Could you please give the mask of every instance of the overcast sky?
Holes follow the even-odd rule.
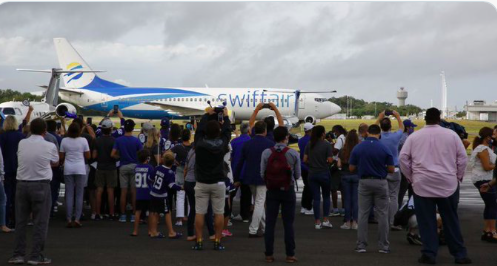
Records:
[[[15,72],[15,68],[50,68],[59,66],[51,38],[64,37],[68,39],[92,68],[108,70],[100,77],[126,85],[137,86],[172,87],[177,86],[198,87],[275,87],[317,91],[338,90],[337,96],[350,95],[370,101],[387,101],[397,103],[396,92],[402,85],[410,92],[407,102],[428,108],[432,99],[435,107],[440,107],[440,71],[445,70],[447,79],[449,108],[462,108],[466,101],[483,99],[489,101],[497,100],[497,10],[489,3],[346,3],[244,2],[240,3],[8,3],[0,5],[0,89],[9,88],[22,91],[38,91],[37,85],[48,84],[49,76],[45,74]]]

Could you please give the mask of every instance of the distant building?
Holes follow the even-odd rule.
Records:
[[[369,115],[362,116],[362,119],[365,120],[372,120],[376,119],[374,116],[370,115]]]
[[[497,101],[492,102],[494,103],[488,103],[487,105],[486,101],[480,100],[476,100],[465,106],[465,107],[467,114],[467,119],[470,120],[477,120],[482,121],[497,122]]]
[[[401,87],[400,90],[397,91],[397,97],[399,101],[398,106],[400,107],[405,106],[405,100],[406,100],[408,96],[408,92],[403,88],[405,87]]]

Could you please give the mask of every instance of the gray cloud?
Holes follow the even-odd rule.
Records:
[[[8,3],[0,6],[0,86],[24,90],[47,81],[45,77],[20,75],[11,70],[17,67],[41,66],[52,67],[56,62],[51,39],[55,37],[67,37],[93,67],[104,67],[110,72],[101,76],[113,80],[123,80],[134,85],[187,86],[246,87],[276,87],[315,90],[339,89],[339,95],[350,95],[368,100],[396,102],[395,91],[403,85],[411,92],[407,102],[427,107],[432,99],[437,106],[439,101],[440,71],[446,70],[449,88],[449,106],[462,106],[466,100],[483,99],[490,101],[497,82],[497,55],[494,51],[497,46],[497,17],[494,7],[486,3],[442,3],[412,2],[400,3],[246,2],[229,3]]]

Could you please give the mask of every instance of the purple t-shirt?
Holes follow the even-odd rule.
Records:
[[[120,158],[120,166],[131,164],[137,164],[137,152],[142,149],[142,145],[140,141],[136,137],[132,136],[123,136],[116,139],[113,149],[115,149],[119,152]]]

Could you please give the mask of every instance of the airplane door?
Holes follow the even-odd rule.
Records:
[[[305,94],[301,93],[303,94],[300,94],[299,101],[299,109],[305,109],[305,96],[306,98]]]
[[[101,107],[106,108],[108,107],[108,103],[105,98],[106,97],[102,97],[101,101],[102,101],[101,103]]]

